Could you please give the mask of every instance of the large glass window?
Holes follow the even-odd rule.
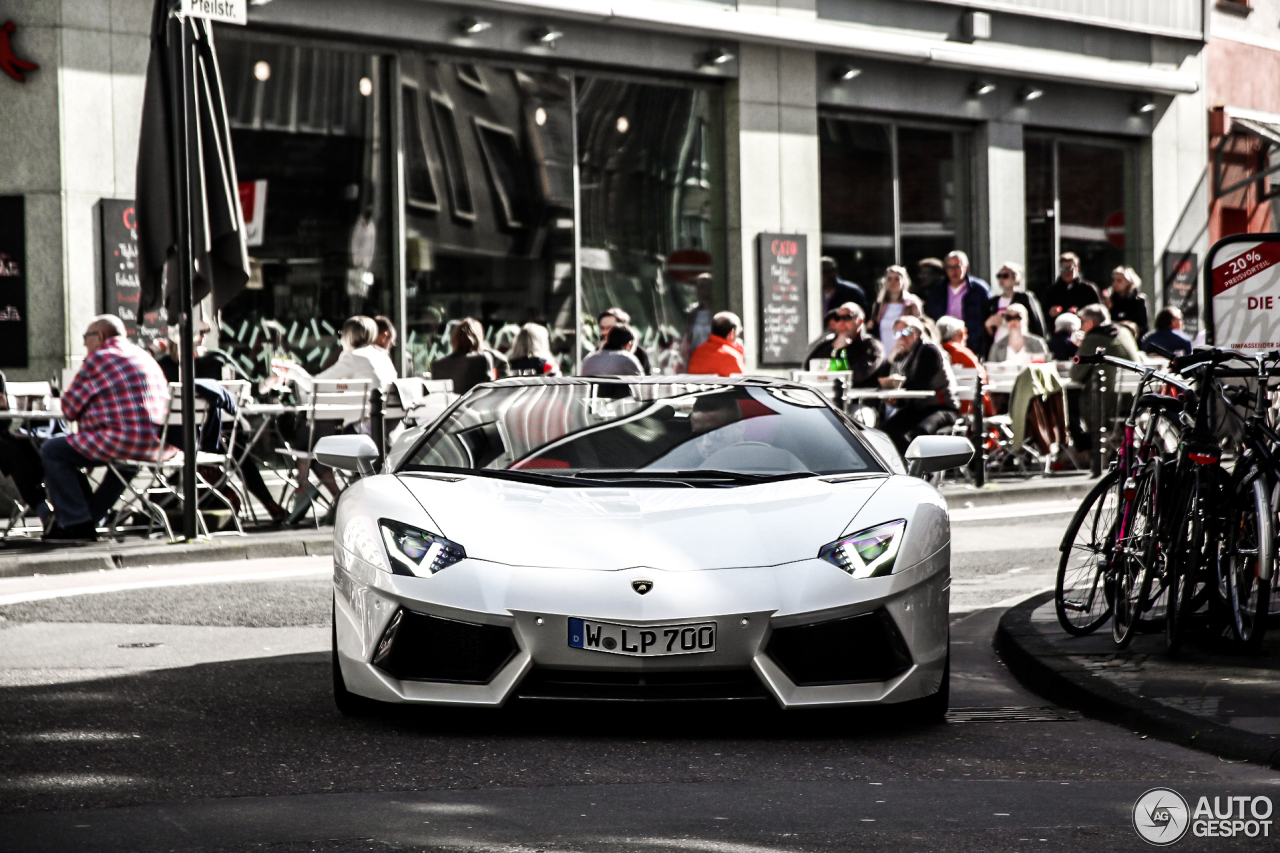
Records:
[[[959,131],[824,115],[820,120],[820,138],[823,253],[836,259],[841,277],[862,285],[874,300],[877,282],[888,265],[900,262],[913,274],[920,259],[943,256],[952,249],[969,249],[967,157],[968,135]]]
[[[1134,189],[1133,147],[1127,143],[1028,135],[1025,144],[1028,285],[1042,294],[1058,276],[1058,255],[1069,250],[1080,256],[1083,277],[1101,287],[1109,286],[1111,270],[1120,265],[1139,266],[1138,240],[1129,239],[1126,231],[1136,220],[1131,212]]]
[[[218,31],[218,46],[253,274],[248,287],[222,310],[220,343],[250,376],[264,376],[278,345],[314,374],[337,356],[336,337],[344,319],[354,314],[393,314],[390,254],[387,133],[390,126],[385,81],[386,59],[372,54],[262,40],[230,28]]]
[[[549,327],[553,352],[565,372],[572,371],[574,333],[572,127],[571,79],[558,73],[408,55],[403,61],[400,90],[405,178],[406,252],[405,264],[406,349],[416,373],[430,370],[432,361],[449,353],[448,337],[454,322],[468,316],[482,321],[489,346],[505,353],[523,323],[535,322]]]
[[[595,318],[610,306],[625,309],[649,356],[651,370],[670,374],[683,372],[691,347],[706,339],[711,313],[727,308],[723,259],[724,233],[721,102],[717,88],[659,85],[598,77],[579,77],[577,83],[577,123],[580,176],[583,346],[592,349],[600,343]],[[695,281],[701,273],[712,273],[715,282],[708,291],[699,295]]]

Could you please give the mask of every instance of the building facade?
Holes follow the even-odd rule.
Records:
[[[1136,268],[1155,306],[1180,258],[1203,257],[1209,241],[1210,84],[1216,63],[1232,67],[1235,51],[1265,47],[1237,38],[1217,56],[1205,0],[740,0],[736,4],[702,0],[490,0],[461,4],[406,0],[252,0],[247,27],[218,26],[216,35],[253,265],[251,284],[213,323],[219,344],[255,375],[281,347],[313,369],[331,356],[335,330],[350,313],[385,314],[401,329],[398,355],[405,370],[422,371],[443,351],[450,321],[475,315],[500,349],[524,321],[545,323],[566,369],[596,341],[595,315],[611,305],[628,310],[656,369],[679,371],[691,343],[705,335],[706,310],[732,309],[744,318],[748,368],[779,368],[819,330],[823,306],[819,258],[827,254],[874,298],[884,267],[965,250],[984,279],[1009,260],[1026,266],[1033,290],[1052,283],[1063,250],[1082,255],[1086,277],[1104,282],[1117,264]],[[12,54],[40,65],[20,80],[0,75],[0,251],[22,275],[0,276],[0,316],[20,316],[0,332],[0,367],[14,378],[45,378],[75,364],[86,319],[104,309],[128,313],[148,336],[165,324],[131,309],[129,224],[151,0],[0,0],[0,21],[13,20]],[[1239,76],[1226,101],[1265,114],[1280,93]],[[778,237],[797,254],[770,258]],[[710,290],[695,285],[703,271],[714,276]]]

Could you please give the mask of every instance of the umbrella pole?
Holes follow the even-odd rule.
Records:
[[[190,166],[189,157],[189,43],[185,18],[172,14],[169,20],[170,44],[178,47],[170,53],[177,58],[171,76],[172,123],[174,183],[176,190],[178,285],[180,300],[180,360],[183,468],[183,537],[190,541],[197,537],[197,505],[194,374],[192,267],[192,243],[189,189]]]

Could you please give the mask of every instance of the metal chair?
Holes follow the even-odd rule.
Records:
[[[322,517],[316,505],[319,501],[327,514],[334,502],[324,496],[322,488],[312,482],[315,443],[321,436],[321,430],[329,431],[320,425],[338,425],[333,431],[348,425],[363,425],[368,418],[370,396],[374,379],[350,379],[332,380],[314,379],[309,389],[299,386],[299,397],[305,401],[306,431],[305,446],[295,447],[287,440],[285,448],[278,448],[277,452],[297,465],[305,462],[307,466],[306,482],[288,473],[284,475],[294,492],[294,506],[289,517],[292,522],[301,518],[300,512],[310,511],[318,528]],[[302,499],[307,502],[305,507],[300,503]]]

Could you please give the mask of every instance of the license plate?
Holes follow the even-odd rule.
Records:
[[[613,654],[647,657],[715,652],[717,622],[706,622],[671,625],[634,626],[592,621],[570,617],[568,639],[570,647]]]

